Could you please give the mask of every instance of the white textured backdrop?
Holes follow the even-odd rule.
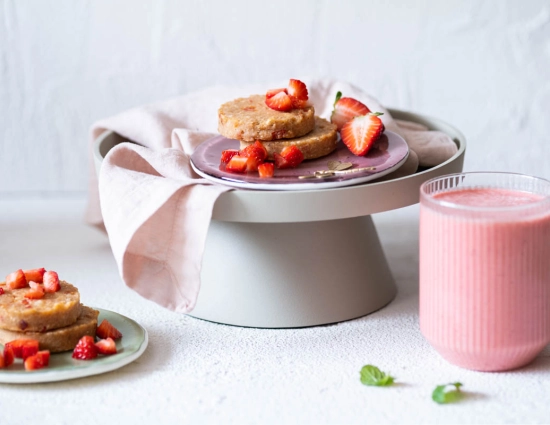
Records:
[[[85,194],[87,178],[87,130],[93,121],[139,104],[187,93],[211,85],[269,81],[304,76],[328,76],[352,82],[378,97],[385,105],[437,116],[458,126],[466,135],[469,143],[465,166],[467,170],[496,169],[530,173],[550,178],[550,4],[548,0],[510,1],[447,0],[401,1],[348,1],[280,0],[276,2],[230,1],[148,1],[0,0],[0,195]]]

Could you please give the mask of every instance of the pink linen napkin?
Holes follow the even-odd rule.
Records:
[[[261,84],[236,87],[215,87],[173,99],[133,109],[95,123],[91,131],[91,141],[107,130],[111,130],[138,144],[123,143],[112,149],[103,162],[98,179],[92,165],[91,169],[87,222],[107,231],[119,272],[125,284],[143,296],[169,309],[179,312],[190,312],[195,305],[199,291],[202,256],[214,204],[219,195],[231,188],[211,183],[195,174],[190,165],[190,156],[199,144],[217,134],[217,110],[221,104],[232,99],[258,93],[265,93],[268,88],[285,87],[288,81],[271,84]],[[383,106],[375,99],[354,86],[334,80],[304,78],[317,114],[329,119],[336,91],[363,101],[371,110],[385,112],[381,118],[387,129],[400,134],[410,143],[407,136],[414,130],[414,140],[426,141],[422,137],[428,131],[415,129],[402,130]],[[418,158],[411,145],[411,155],[400,173],[414,173],[418,165]],[[425,143],[420,148],[438,149],[440,145]]]

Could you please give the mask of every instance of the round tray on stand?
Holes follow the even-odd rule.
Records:
[[[333,189],[298,191],[235,190],[222,194],[215,203],[204,254],[201,276],[201,288],[196,306],[191,315],[198,318],[231,325],[267,328],[288,328],[312,326],[339,322],[366,315],[383,307],[393,299],[396,293],[396,287],[370,215],[415,204],[419,201],[419,187],[424,181],[437,176],[462,171],[466,142],[464,136],[454,127],[440,120],[408,112],[389,109],[394,118],[417,122],[448,134],[458,146],[458,152],[443,164],[405,177],[394,178],[390,175],[380,181]],[[113,146],[126,140],[116,133],[106,131],[95,141],[94,158],[99,169],[102,159]]]

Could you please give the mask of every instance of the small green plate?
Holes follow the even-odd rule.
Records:
[[[99,355],[96,359],[86,361],[73,359],[71,351],[51,355],[48,367],[32,371],[25,371],[22,359],[16,359],[15,363],[7,368],[0,369],[0,383],[37,383],[67,380],[100,374],[112,371],[133,362],[144,352],[148,344],[148,335],[146,330],[135,321],[112,311],[95,308],[99,313],[98,324],[105,318],[116,327],[124,336],[117,341],[117,354],[106,356]]]

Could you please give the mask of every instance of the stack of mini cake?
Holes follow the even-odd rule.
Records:
[[[307,88],[305,92],[305,100],[294,101],[293,107],[278,107],[272,99],[283,97],[294,98],[290,93],[293,81],[298,81],[305,89],[305,85],[297,80],[292,80],[289,89],[277,89],[266,95],[253,95],[249,97],[236,99],[222,105],[218,112],[218,132],[227,138],[239,140],[241,150],[256,141],[260,141],[267,150],[269,159],[273,159],[273,153],[280,153],[286,147],[294,145],[301,151],[305,159],[313,159],[328,155],[336,149],[337,137],[337,126],[315,115],[314,107],[307,102]]]
[[[95,336],[99,312],[80,303],[80,295],[78,289],[65,281],[59,281],[55,291],[44,291],[43,286],[33,281],[27,282],[22,276],[18,283],[9,279],[5,282],[0,283],[0,343],[4,344],[17,339],[33,339],[38,341],[41,350],[48,350],[52,353],[73,350],[82,336],[86,335]],[[37,296],[35,292],[42,292],[42,296]],[[19,271],[14,273],[24,273],[20,269]]]

